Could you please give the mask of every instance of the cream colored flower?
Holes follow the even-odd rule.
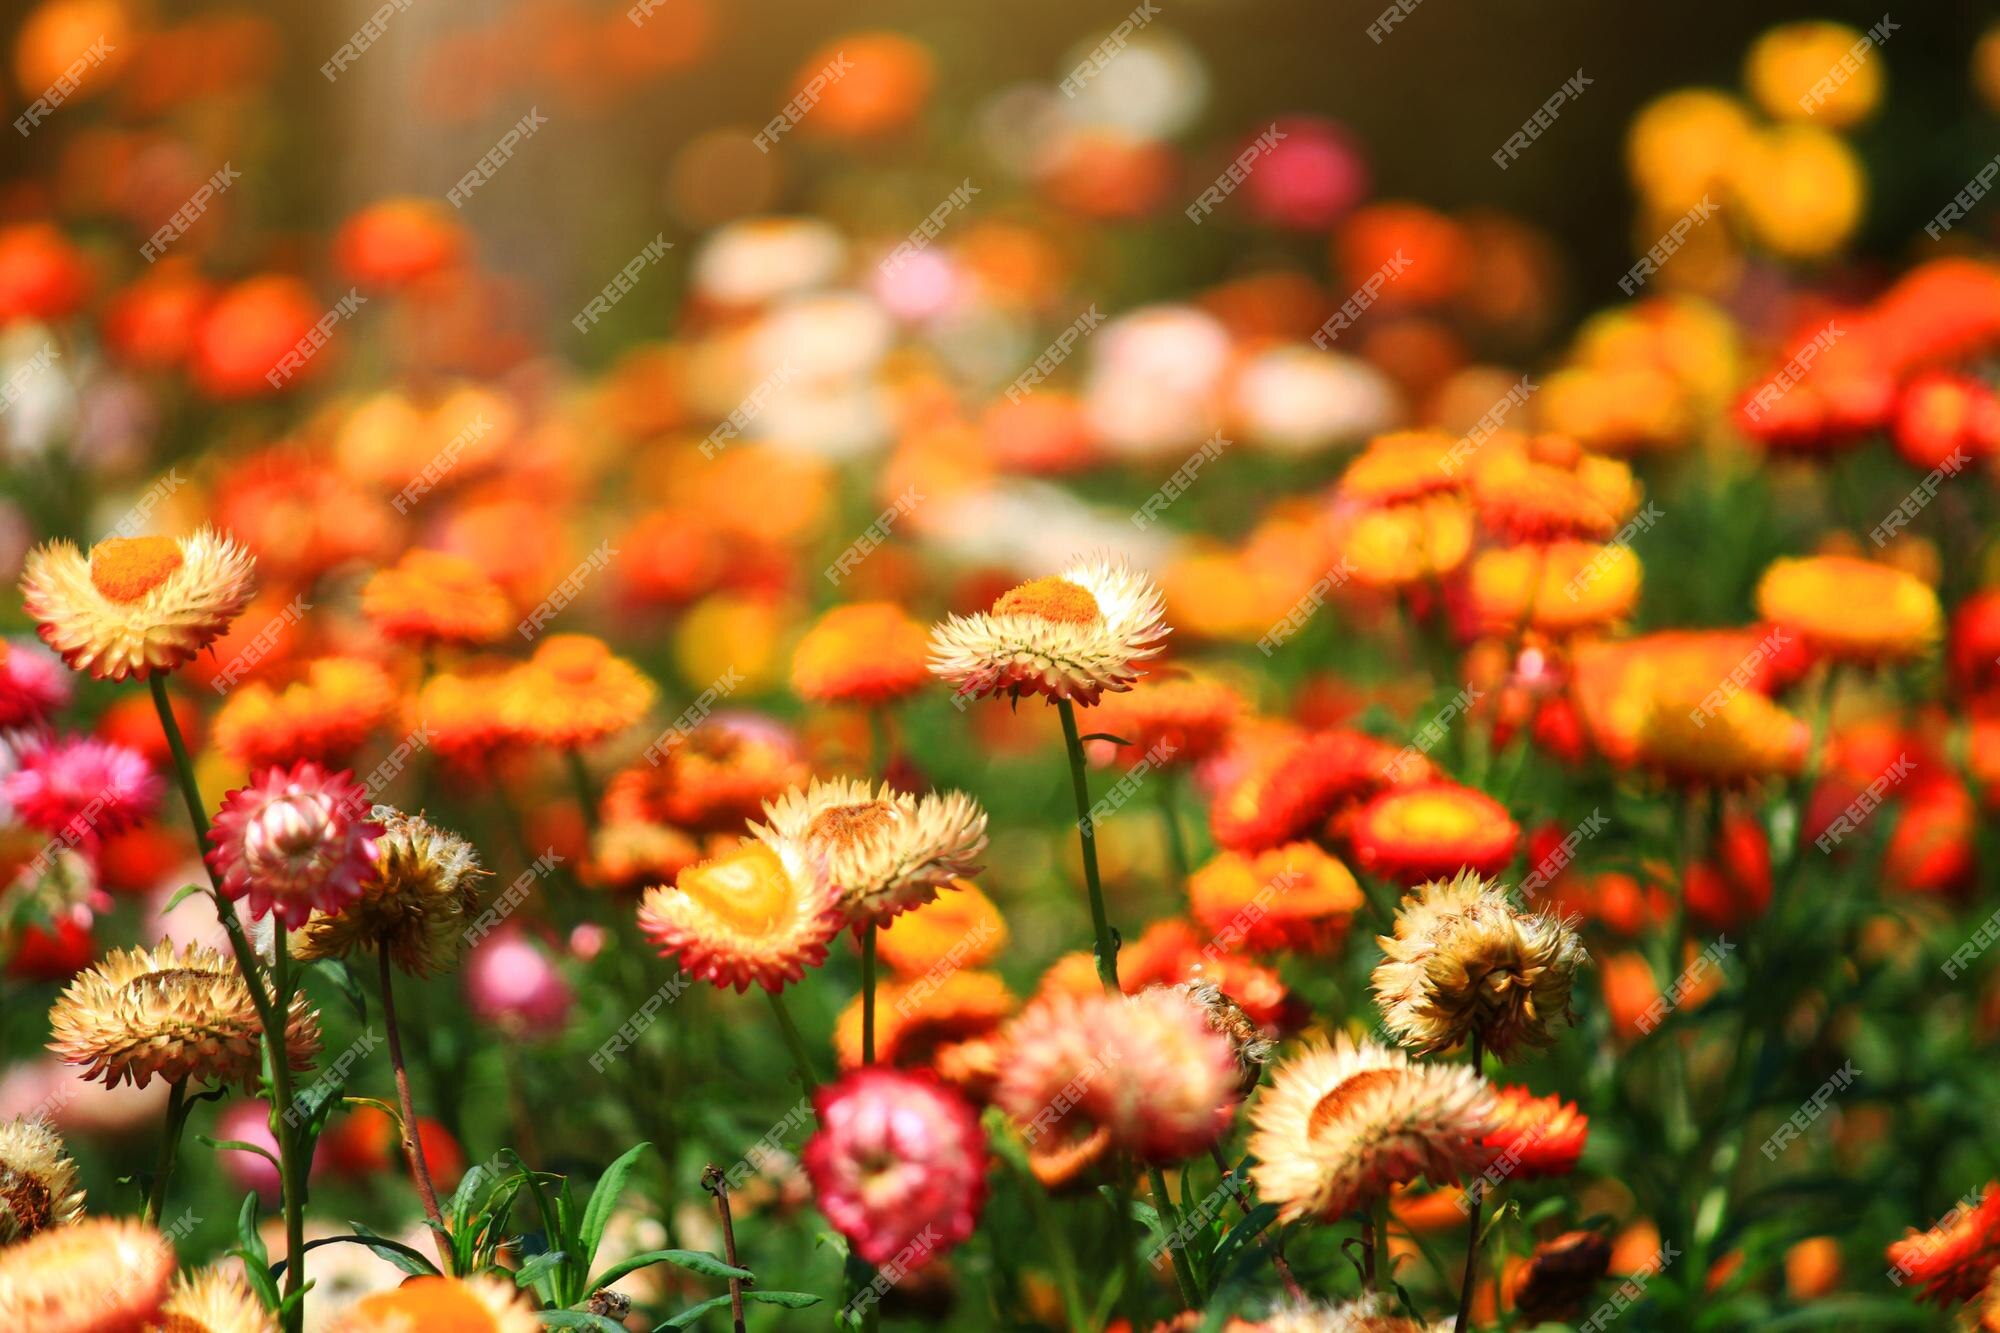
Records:
[[[278,1324],[252,1292],[243,1277],[232,1268],[213,1265],[177,1278],[157,1322],[147,1325],[145,1333],[277,1333]]]
[[[113,682],[176,669],[220,637],[251,598],[254,558],[233,540],[206,526],[187,538],[109,538],[92,547],[87,557],[68,541],[56,540],[29,552],[21,580],[25,609],[37,622],[42,637],[72,668]]]
[[[1119,560],[1088,558],[1076,560],[1058,574],[1023,584],[998,597],[989,612],[966,617],[952,616],[931,631],[931,672],[954,684],[961,695],[980,697],[1001,693],[1033,692],[1090,705],[1106,691],[1125,691],[1142,675],[1133,664],[1158,654],[1169,631],[1163,623],[1163,596],[1153,582]]]
[[[1503,1060],[1521,1046],[1540,1047],[1552,1043],[1555,1022],[1573,1017],[1569,1007],[1575,974],[1588,956],[1576,933],[1558,917],[1519,910],[1501,888],[1468,870],[1450,880],[1425,883],[1398,909],[1394,937],[1377,937],[1386,955],[1371,977],[1385,1025],[1410,1050],[1429,1055],[1448,1049],[1476,1032],[1487,1049]]]
[[[1455,1317],[1429,1327],[1398,1314],[1387,1300],[1377,1295],[1368,1295],[1337,1305],[1293,1305],[1276,1310],[1256,1326],[1260,1333],[1428,1333],[1432,1330],[1450,1330],[1455,1323]]]
[[[70,1225],[83,1214],[84,1193],[79,1187],[76,1164],[66,1155],[62,1138],[45,1121],[22,1118],[0,1125],[0,1246],[10,1245],[48,1228]]]
[[[798,848],[796,859],[824,865],[826,876],[851,922],[885,922],[902,911],[927,903],[954,879],[977,874],[977,858],[987,845],[985,813],[972,798],[960,792],[932,793],[919,797],[857,779],[813,780],[805,790],[795,788],[765,806],[766,824],[751,826],[757,837],[775,849]]]
[[[155,1228],[132,1219],[88,1218],[69,1226],[47,1230],[0,1251],[0,1328],[12,1333],[101,1333],[107,1330],[144,1330],[166,1297],[176,1264],[172,1244]]]
[[[463,941],[465,917],[477,906],[479,880],[488,873],[481,867],[475,850],[467,841],[416,816],[378,804],[369,818],[384,831],[377,837],[373,876],[363,884],[359,898],[334,913],[315,912],[304,927],[297,954],[303,960],[371,955],[385,945],[395,965],[413,976],[427,976],[455,963]]]
[[[1443,1184],[1481,1167],[1488,1157],[1480,1141],[1492,1122],[1493,1097],[1485,1081],[1465,1066],[1416,1063],[1399,1051],[1341,1035],[1333,1046],[1314,1046],[1277,1068],[1250,1115],[1255,1129],[1247,1146],[1257,1162],[1251,1173],[1261,1198],[1278,1206],[1281,1220],[1338,1218],[1383,1198],[1392,1186],[1421,1177]]]
[[[85,1078],[102,1077],[110,1088],[125,1080],[143,1088],[155,1074],[172,1081],[185,1078],[222,1083],[246,1083],[259,1073],[262,1027],[248,988],[234,962],[201,945],[190,945],[178,951],[168,939],[151,949],[112,950],[97,966],[78,974],[51,1009],[51,1050],[68,1063],[86,1066]],[[319,1046],[319,1027],[302,994],[293,998],[288,1017],[287,1048],[294,1068],[309,1069]]]

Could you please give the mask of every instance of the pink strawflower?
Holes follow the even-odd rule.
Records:
[[[471,951],[465,966],[465,987],[471,1011],[482,1021],[495,1024],[508,1034],[544,1035],[560,1030],[572,1009],[573,994],[545,950],[519,930],[504,930]]]
[[[40,727],[71,700],[69,673],[58,656],[33,640],[11,639],[0,642],[0,730]]]
[[[228,793],[210,831],[209,862],[221,877],[223,894],[230,899],[248,898],[252,920],[274,911],[290,930],[302,926],[314,910],[336,915],[357,898],[372,875],[381,827],[363,817],[370,807],[366,792],[346,770],[330,773],[311,761],[300,761],[289,771],[273,766],[251,784]]]
[[[11,805],[21,822],[75,844],[123,830],[145,819],[155,808],[164,786],[141,754],[125,746],[93,738],[71,737],[52,742],[28,744],[18,755],[19,768],[0,779],[0,799]]]
[[[803,1146],[802,1159],[821,1210],[863,1260],[878,1267],[896,1259],[899,1268],[917,1268],[970,1236],[984,1202],[989,1159],[985,1133],[966,1099],[927,1073],[873,1066],[858,1069],[814,1093],[820,1127]]]

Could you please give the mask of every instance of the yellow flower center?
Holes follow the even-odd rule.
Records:
[[[750,843],[732,852],[683,871],[676,885],[703,909],[726,924],[749,933],[763,933],[791,911],[796,897],[791,880],[777,854],[763,843]]]
[[[1349,1114],[1358,1099],[1368,1091],[1397,1085],[1405,1076],[1405,1070],[1393,1068],[1375,1068],[1355,1073],[1324,1094],[1314,1106],[1308,1117],[1307,1130],[1309,1138],[1318,1140]]]
[[[1399,834],[1414,839],[1429,839],[1450,840],[1464,837],[1480,830],[1485,822],[1484,813],[1450,797],[1419,797],[1403,801],[1397,811],[1396,827]]]
[[[127,603],[136,601],[161,584],[184,564],[184,556],[174,539],[158,536],[136,538],[109,538],[92,547],[89,563],[92,582],[99,592],[114,602]]]
[[[1089,624],[1099,620],[1101,612],[1095,597],[1084,587],[1059,577],[1049,576],[1024,583],[1001,595],[992,606],[992,614],[1032,616],[1049,621],[1076,624]]]
[[[605,646],[597,640],[579,636],[564,636],[547,643],[538,656],[542,665],[558,680],[566,684],[583,685],[594,681],[607,654]]]
[[[892,802],[872,801],[828,808],[816,816],[809,826],[808,835],[812,840],[844,848],[852,847],[871,834],[895,822],[899,814]]]

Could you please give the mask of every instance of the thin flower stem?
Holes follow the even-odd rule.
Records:
[[[564,753],[570,777],[582,809],[582,816],[586,833],[593,838],[598,831],[599,817],[597,798],[591,778],[578,750],[567,748]]]
[[[1156,1201],[1155,1206],[1167,1236],[1167,1248],[1183,1308],[1192,1311],[1200,1307],[1196,1283],[1185,1253],[1180,1228],[1180,1216],[1174,1205],[1162,1169],[1154,1165],[1149,1167],[1149,1182]]]
[[[449,1274],[453,1267],[450,1245],[443,1230],[444,1220],[421,1141],[395,1008],[390,950],[385,942],[378,945],[379,978],[385,1027],[400,1111],[402,1144],[427,1218],[434,1224],[433,1236],[444,1270]]]
[[[1282,1231],[1270,1244],[1273,1264],[1291,1297],[1302,1304],[1307,1298],[1282,1252]],[[1212,1144],[1209,1150],[1211,1158],[1225,1183],[1231,1179],[1231,1171],[1219,1144]],[[1229,1190],[1243,1216],[1248,1217],[1253,1210],[1240,1187]]]
[[[1166,844],[1169,865],[1173,874],[1176,891],[1180,891],[1190,876],[1192,868],[1189,850],[1177,807],[1178,786],[1177,771],[1171,768],[1161,775],[1157,788],[1157,798]]]
[[[1072,702],[1059,697],[1056,701],[1064,732],[1077,814],[1082,858],[1092,917],[1098,974],[1106,992],[1115,995],[1120,992],[1117,968],[1118,945],[1109,924],[1100,879],[1085,769],[1085,759]]]
[[[723,1238],[725,1262],[734,1267],[740,1267],[735,1239],[726,1176],[711,1162],[704,1169],[701,1183],[716,1199]],[[731,1276],[728,1282],[734,1333],[745,1333],[745,1315],[741,1279]]]
[[[1483,1199],[1483,1193],[1476,1181],[1471,1190],[1471,1205],[1467,1235],[1467,1251],[1454,1333],[1466,1333],[1470,1326],[1469,1314],[1476,1273]],[[1483,1073],[1483,1048],[1480,1031],[1475,1026],[1469,1038],[1470,1064],[1476,1076]]]
[[[197,845],[214,890],[211,896],[259,1018],[269,1058],[273,1092],[270,1126],[279,1146],[287,1240],[285,1296],[289,1303],[283,1317],[284,1333],[300,1333],[303,1328],[303,1287],[306,1269],[303,1232],[304,1173],[299,1167],[295,1137],[284,1113],[293,1106],[291,1070],[286,1035],[290,1005],[285,930],[281,921],[273,921],[274,956],[271,989],[266,988],[257,959],[231,901],[223,894],[221,879],[207,859],[209,824],[191,760],[166,693],[164,677],[158,673],[149,676],[149,687],[172,758]]]
[[[862,1060],[863,1065],[872,1065],[875,1061],[875,1035],[877,924],[871,919],[861,926]]]
[[[810,1056],[797,1028],[791,1017],[779,992],[766,989],[766,994],[804,1089],[809,1094],[816,1092],[819,1085],[813,1071]]]
[[[157,1224],[163,1212],[168,1185],[176,1160],[178,1144],[187,1114],[186,1093],[186,1078],[182,1077],[171,1084],[163,1136],[143,1215],[145,1222]]]

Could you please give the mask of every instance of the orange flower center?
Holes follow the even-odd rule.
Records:
[[[1396,1085],[1405,1078],[1405,1071],[1394,1068],[1366,1069],[1352,1075],[1324,1094],[1314,1106],[1308,1117],[1307,1129],[1309,1137],[1317,1140],[1327,1133],[1350,1112],[1359,1098],[1369,1091]]]
[[[794,897],[792,882],[777,854],[762,843],[754,843],[682,872],[676,885],[706,911],[726,924],[748,933],[764,933],[793,909]]]
[[[436,1277],[411,1278],[398,1289],[365,1298],[355,1308],[357,1312],[376,1317],[394,1315],[409,1317],[413,1326],[429,1333],[490,1333],[497,1325],[488,1307],[456,1280]]]
[[[602,643],[592,639],[569,637],[551,641],[539,655],[542,665],[558,680],[566,684],[583,685],[594,681],[607,652]]]
[[[808,830],[810,839],[843,848],[852,847],[869,835],[894,823],[898,816],[895,805],[884,801],[872,801],[828,808],[813,818]]]
[[[174,539],[158,536],[136,538],[108,538],[92,548],[89,563],[92,582],[99,592],[114,602],[127,603],[136,601],[161,584],[184,563],[184,556]]]
[[[991,607],[994,615],[1024,615],[1062,623],[1089,624],[1099,620],[1101,613],[1095,597],[1082,586],[1056,576],[1048,576],[1024,583],[1001,595]]]

